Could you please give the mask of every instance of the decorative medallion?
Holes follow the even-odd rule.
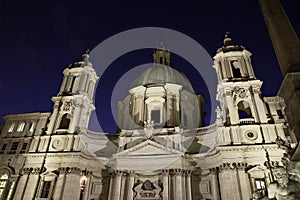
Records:
[[[57,138],[55,139],[54,139],[52,143],[52,147],[57,150],[63,150],[64,142],[62,139]]]
[[[247,139],[252,140],[253,140],[257,139],[258,135],[255,131],[250,130],[245,133]]]

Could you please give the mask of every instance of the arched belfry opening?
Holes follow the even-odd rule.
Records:
[[[239,119],[252,118],[253,118],[253,117],[249,103],[245,101],[240,101],[237,105],[238,112],[239,118]]]
[[[239,62],[235,60],[234,60],[230,62],[233,74],[233,78],[242,78],[241,67]]]
[[[63,115],[60,122],[59,129],[68,129],[70,124],[70,118],[68,114],[67,113]]]
[[[170,59],[171,53],[168,51],[166,49],[163,43],[161,43],[159,48],[155,50],[155,52],[153,54],[153,62],[157,64],[160,64],[170,66]]]

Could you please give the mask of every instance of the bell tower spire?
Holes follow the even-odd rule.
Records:
[[[54,103],[54,108],[48,126],[47,133],[59,133],[63,132],[74,133],[79,129],[83,129],[87,128],[89,119],[92,111],[95,109],[93,102],[93,98],[95,86],[98,79],[96,72],[92,64],[89,60],[89,50],[86,50],[82,56],[81,61],[75,62],[71,64],[63,71],[64,76],[58,95],[52,98],[52,100]]]
[[[267,123],[267,114],[265,106],[260,96],[261,90],[262,82],[255,77],[252,66],[250,56],[253,55],[242,46],[234,44],[228,32],[227,32],[224,39],[223,46],[218,49],[216,54],[214,57],[214,66],[216,70],[218,78],[218,88],[217,99],[220,101],[226,125],[236,125],[246,123]]]
[[[217,99],[220,103],[220,108],[217,108],[217,123],[220,133],[220,137],[218,143],[221,146],[226,145],[226,146],[251,144],[260,143],[274,143],[277,136],[284,138],[291,138],[287,133],[284,126],[285,120],[285,114],[284,110],[285,106],[283,99],[279,97],[268,97],[262,98],[261,93],[262,81],[256,78],[252,68],[251,59],[251,53],[242,46],[234,44],[228,33],[226,33],[224,40],[223,46],[218,49],[216,54],[214,57],[214,67],[218,76]]]
[[[251,80],[256,79],[252,68],[250,56],[253,55],[243,47],[239,45],[235,45],[232,41],[231,37],[229,36],[229,32],[226,32],[222,47],[217,50],[217,53],[214,58],[214,61],[216,68],[219,82],[242,81]]]
[[[170,57],[171,53],[168,51],[166,49],[163,42],[161,42],[160,45],[160,47],[156,49],[154,53],[153,54],[153,62],[157,64],[161,64],[165,65],[170,66]]]

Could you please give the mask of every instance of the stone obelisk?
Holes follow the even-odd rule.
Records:
[[[289,122],[290,128],[294,133],[298,140],[300,140],[300,43],[296,33],[282,5],[280,0],[259,0],[260,7],[272,42],[284,79],[278,92],[278,96],[284,97],[286,104],[286,108],[285,112]]]

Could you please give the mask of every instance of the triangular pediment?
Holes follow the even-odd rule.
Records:
[[[183,155],[183,152],[170,148],[158,143],[151,140],[147,140],[137,145],[126,150],[120,152],[116,154],[114,154],[114,157],[131,156],[146,156],[173,155]]]

